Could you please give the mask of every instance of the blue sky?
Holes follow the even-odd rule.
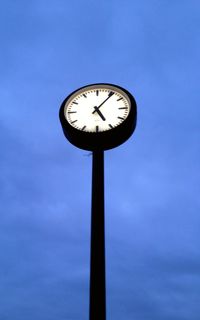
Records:
[[[70,92],[89,83],[104,82],[117,84],[129,90],[135,97],[138,107],[138,122],[136,130],[131,139],[121,146],[105,153],[107,312],[107,319],[146,320],[199,320],[200,275],[199,230],[200,221],[199,174],[200,153],[199,146],[199,68],[200,46],[199,40],[200,20],[200,2],[194,0],[88,1],[75,0],[71,1],[58,0],[12,1],[1,1],[0,10],[1,56],[0,63],[0,98],[1,154],[0,199],[1,203],[0,230],[0,320],[83,320],[88,319],[91,180],[91,156],[85,151],[77,149],[64,139],[58,117],[59,105]]]

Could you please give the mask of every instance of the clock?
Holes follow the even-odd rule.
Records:
[[[59,116],[65,137],[74,145],[82,149],[94,151],[95,150],[106,150],[116,147],[126,141],[131,135],[134,132],[136,125],[137,112],[135,99],[127,90],[117,85],[105,83],[86,85],[71,93],[63,102],[60,108]]]

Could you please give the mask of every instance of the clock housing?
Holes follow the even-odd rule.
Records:
[[[134,131],[136,126],[137,114],[137,109],[135,100],[133,96],[125,89],[117,85],[106,83],[98,83],[85,86],[78,89],[73,92],[65,99],[61,105],[59,114],[60,120],[65,137],[74,145],[79,148],[92,151],[99,150],[106,150],[114,148],[122,144],[131,136]],[[94,91],[95,90],[97,91],[104,90],[112,94],[116,93],[123,97],[125,105],[128,110],[125,114],[125,118],[118,117],[119,125],[111,126],[106,129],[105,122],[100,119],[99,120],[102,125],[102,129],[98,131],[93,129],[88,130],[84,129],[84,125],[81,129],[75,123],[77,120],[72,121],[70,116],[68,113],[72,114],[76,112],[72,111],[67,112],[67,106],[71,111],[72,103],[78,104],[76,98],[76,97],[80,99],[81,95],[85,96],[84,92],[90,92],[90,90]],[[106,102],[105,101],[105,105],[98,109],[103,111],[103,108],[111,108],[111,99]],[[87,99],[83,99],[82,108],[84,108],[84,102],[86,107]],[[78,107],[75,104],[74,107]],[[121,107],[120,109],[126,109]],[[113,119],[115,116],[113,113]],[[119,98],[119,100],[123,98]],[[108,97],[109,100],[109,94]]]

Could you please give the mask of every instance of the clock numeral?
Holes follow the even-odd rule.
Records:
[[[84,125],[81,130],[82,130],[83,132],[86,127],[86,125]]]
[[[110,128],[114,128],[113,127],[110,123],[109,126]]]
[[[68,114],[77,113],[77,111],[69,111]]]
[[[72,124],[76,122],[78,121],[76,120],[75,120],[70,123]]]
[[[75,101],[71,102],[74,104],[78,104],[79,103]]]
[[[124,109],[128,109],[128,107],[120,107],[117,109],[121,110]]]
[[[96,90],[96,94],[98,97],[99,93],[99,90]]]
[[[99,126],[96,126],[96,132],[100,131],[99,130]]]
[[[82,95],[86,98],[87,98],[87,95],[85,94]]]
[[[108,96],[110,97],[115,94],[113,93],[115,92],[110,91],[112,92],[109,92]]]
[[[123,97],[122,97],[118,99],[116,100],[119,101],[123,99]]]
[[[118,115],[118,119],[124,120],[124,118],[123,117],[119,117]]]

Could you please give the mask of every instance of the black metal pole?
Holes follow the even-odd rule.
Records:
[[[106,320],[106,303],[105,270],[105,245],[104,210],[104,150],[93,151],[92,176],[92,201],[91,224],[91,249],[90,272],[90,311],[89,320]]]

